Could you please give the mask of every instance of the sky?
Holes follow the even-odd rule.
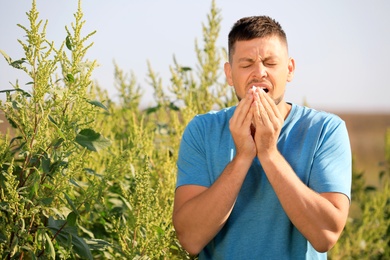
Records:
[[[390,71],[390,0],[322,0],[318,1],[300,0],[291,1],[287,0],[264,1],[260,0],[215,0],[222,19],[220,35],[217,43],[218,47],[227,48],[227,35],[233,24],[242,17],[256,15],[268,15],[280,22],[288,37],[290,56],[294,58],[296,63],[295,77],[286,87],[286,101],[302,104],[305,102],[313,108],[337,112],[390,113],[390,84],[387,76]],[[90,40],[95,43],[88,52],[87,59],[97,60],[99,67],[95,69],[92,77],[114,100],[118,93],[114,86],[114,62],[126,73],[133,72],[144,93],[142,104],[147,107],[152,104],[152,90],[147,81],[147,61],[162,79],[164,86],[169,85],[170,72],[168,67],[173,65],[173,57],[183,66],[196,67],[195,41],[202,45],[202,23],[206,23],[211,6],[211,0],[186,1],[180,0],[82,0],[85,24],[82,31],[83,35],[96,30],[96,34]],[[27,13],[31,7],[32,0],[0,0],[0,50],[6,52],[14,61],[23,57],[22,49],[17,39],[24,40],[24,31],[17,24],[28,26]],[[58,48],[66,36],[65,26],[69,27],[74,20],[73,15],[76,11],[78,2],[74,0],[36,0],[40,19],[49,21],[46,36]],[[11,89],[10,82],[14,84],[17,78],[21,86],[30,81],[22,72],[11,67],[0,56],[0,90]]]

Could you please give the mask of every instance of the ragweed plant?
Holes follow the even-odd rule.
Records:
[[[85,53],[91,45],[83,46],[94,32],[82,38],[81,30],[84,23],[80,1],[71,29],[66,28],[66,35],[60,48],[56,49],[53,42],[46,40],[46,28],[48,23],[38,19],[39,15],[34,0],[31,9],[27,14],[29,26],[17,25],[26,32],[26,41],[19,40],[24,52],[25,58],[14,60],[1,51],[9,65],[26,73],[31,80],[26,85],[31,87],[31,91],[25,90],[16,82],[11,89],[0,91],[7,96],[0,104],[0,108],[14,129],[14,136],[9,142],[7,138],[1,143],[0,172],[0,252],[2,259],[27,258],[35,259],[41,257],[53,259],[60,257],[67,258],[79,257],[92,259],[92,253],[86,240],[79,236],[80,213],[95,200],[96,191],[91,184],[94,177],[87,176],[86,163],[91,155],[90,151],[98,151],[109,145],[109,141],[95,130],[97,123],[94,119],[99,110],[105,108],[102,104],[89,98],[88,91],[92,84],[90,77],[96,63],[85,60]],[[95,249],[108,244],[103,241],[94,241]]]
[[[165,135],[170,135],[158,126],[158,118],[155,113],[149,114],[143,111],[139,111],[135,105],[139,102],[139,89],[134,78],[128,76],[116,66],[115,77],[115,82],[120,94],[118,104],[111,103],[107,107],[110,113],[98,115],[104,134],[112,140],[112,145],[105,151],[99,153],[91,165],[98,165],[95,170],[103,180],[98,184],[103,198],[102,203],[94,205],[94,209],[89,212],[89,216],[85,227],[91,231],[86,234],[92,238],[103,239],[110,242],[113,246],[106,249],[102,254],[106,259],[181,259],[186,255],[177,244],[171,218],[173,207],[173,196],[175,180],[175,168],[176,158],[173,152],[176,148],[178,141],[168,144],[162,141]]]

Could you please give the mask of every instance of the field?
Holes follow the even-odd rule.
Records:
[[[344,114],[340,113],[339,115],[346,123],[349,132],[355,167],[359,171],[364,171],[367,182],[370,185],[378,185],[378,174],[383,168],[383,163],[385,159],[385,134],[387,129],[390,129],[390,114]]]
[[[367,182],[370,185],[377,185],[378,181],[378,174],[382,169],[382,164],[384,160],[385,138],[386,129],[390,129],[390,114],[365,114],[343,113],[338,113],[334,113],[338,115],[346,122],[349,133],[355,166],[358,171],[364,171]],[[5,133],[10,127],[2,112],[0,112],[0,133]]]

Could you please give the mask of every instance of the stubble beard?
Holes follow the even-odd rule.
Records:
[[[279,97],[275,99],[271,97],[275,104],[277,105],[281,104],[279,103],[283,100],[283,96],[285,95],[283,95],[279,96]],[[243,99],[241,98],[237,95],[237,94],[236,92],[236,96],[239,102]]]

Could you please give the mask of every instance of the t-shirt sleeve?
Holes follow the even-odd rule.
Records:
[[[324,124],[322,131],[320,140],[314,158],[309,184],[312,189],[320,193],[325,192],[337,192],[345,194],[351,200],[352,161],[351,150],[347,129],[344,121],[337,117],[336,117]]]
[[[184,132],[181,140],[177,164],[178,171],[177,175],[177,179],[176,188],[183,185],[197,185],[209,187],[211,185],[209,176],[208,176],[206,156],[205,137],[205,127],[202,123],[201,117],[194,117],[187,126]]]

